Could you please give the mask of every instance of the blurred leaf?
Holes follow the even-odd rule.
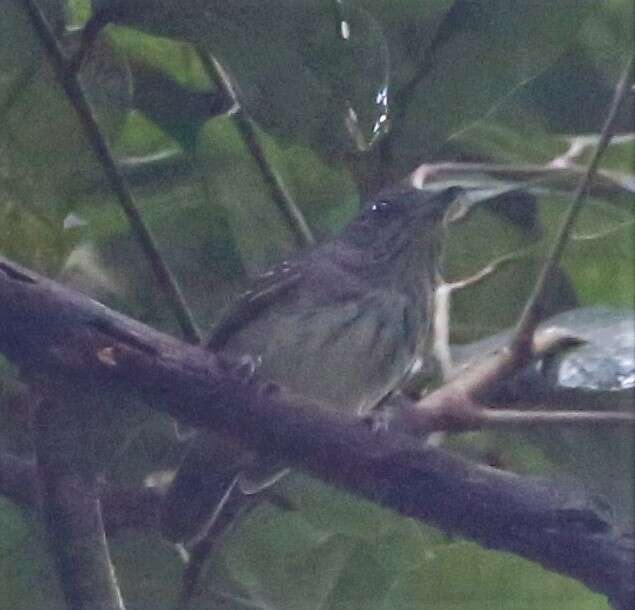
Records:
[[[394,528],[395,522],[401,519],[389,511],[374,504],[327,486],[314,479],[295,473],[285,484],[285,489],[292,501],[301,511],[303,518],[317,530],[330,534],[336,533],[370,542],[376,541]]]
[[[102,171],[85,139],[74,109],[57,83],[46,59],[21,7],[15,14],[20,17],[27,49],[20,49],[20,53],[30,57],[29,79],[20,81],[4,108],[4,116],[0,124],[0,167],[3,179],[0,183],[0,246],[5,254],[49,274],[57,274],[82,237],[81,223],[76,226],[66,225],[66,219],[74,198],[87,184],[86,177]],[[129,76],[125,65],[119,62],[106,42],[102,41],[95,47],[81,74],[81,79],[106,137],[114,137],[121,127],[130,103]]]
[[[342,569],[354,547],[354,541],[343,536],[327,535],[312,528],[300,515],[292,513],[284,515],[282,520],[279,513],[262,510],[241,528],[241,537],[227,549],[226,554],[229,568],[235,579],[254,601],[275,607],[302,607],[308,610],[322,608],[340,576]]]
[[[207,124],[201,141],[200,162],[204,165],[210,192],[210,205],[221,206],[225,212],[235,244],[240,254],[245,271],[252,277],[296,251],[295,241],[286,222],[273,203],[267,187],[230,118],[211,121]],[[326,167],[315,154],[304,148],[287,147],[281,148],[272,139],[260,134],[268,161],[280,172],[292,195],[318,234],[330,233],[342,226],[342,219],[348,219],[356,209],[357,197],[350,177],[341,170]]]
[[[59,86],[44,55],[38,53],[35,59],[37,71],[8,110],[2,129],[0,143],[11,182],[19,184],[19,197],[31,204],[50,205],[65,203],[81,188],[83,175],[100,167],[86,140],[74,109]],[[131,102],[130,79],[126,65],[119,62],[106,41],[100,38],[80,72],[80,79],[106,139],[113,139],[120,130]]]
[[[595,13],[593,19],[586,22],[580,33],[580,39],[585,48],[589,61],[594,63],[600,74],[604,75],[608,83],[612,84],[619,78],[620,72],[628,59],[632,56],[635,49],[635,34],[632,24],[635,17],[635,8],[631,0],[609,0],[603,4],[603,10]]]
[[[125,602],[127,610],[144,610],[148,608],[155,610],[174,610],[180,589],[180,579],[182,564],[175,550],[164,542],[156,535],[148,535],[127,531],[125,536],[119,536],[111,543],[111,554]]]
[[[134,86],[134,106],[142,113],[153,121],[163,130],[174,138],[186,151],[191,152],[195,150],[199,134],[203,126],[208,119],[228,113],[235,103],[222,92],[214,93],[194,90],[184,86],[161,71],[144,64],[135,62],[131,64]]]
[[[480,610],[484,608],[512,608],[516,610],[608,610],[609,606],[602,596],[590,593],[579,583],[546,571],[539,566],[507,553],[495,553],[484,550],[473,544],[458,542],[450,545],[428,549],[426,557],[422,557],[421,564],[402,574],[390,591],[383,606],[386,610],[397,608],[401,610]]]
[[[7,256],[30,266],[36,270],[49,274],[57,274],[79,239],[79,231],[70,229],[65,231],[63,224],[63,219],[53,211],[40,210],[36,207],[29,206],[21,201],[17,203],[7,199],[0,192],[0,250]]]
[[[396,114],[401,117],[391,137],[393,154],[398,155],[398,163],[402,173],[415,166],[415,160],[428,157],[451,136],[483,116],[515,88],[533,78],[548,66],[570,43],[595,2],[567,0],[556,4],[547,1],[531,2],[490,0],[476,3],[462,0],[454,3],[437,31],[434,50],[430,52],[431,64],[402,94],[401,105]]]
[[[8,95],[17,84],[19,80],[39,63],[41,51],[39,39],[30,22],[21,0],[4,0],[2,8],[2,18],[0,22],[0,114],[4,114]],[[59,32],[63,24],[65,0],[41,0],[38,4],[52,27]]]
[[[336,16],[330,4],[316,0],[306,0],[300,3],[290,0],[270,0],[266,2],[247,0],[231,3],[191,0],[181,3],[104,0],[99,4],[112,8],[115,22],[133,26],[149,33],[184,40],[203,47],[219,59],[232,75],[238,85],[241,102],[258,123],[277,134],[310,143],[324,151],[366,150],[383,131],[387,113],[388,53],[382,31],[369,13],[347,1],[339,1],[340,14]]]
[[[521,113],[520,120],[512,125],[506,124],[495,116],[490,120],[482,120],[469,127],[452,138],[452,143],[456,149],[460,150],[462,157],[481,159],[485,158],[492,163],[519,164],[545,164],[567,151],[568,145],[564,138],[547,133],[544,127],[537,118],[527,112]]]
[[[182,86],[197,90],[202,90],[209,87],[208,79],[195,51],[191,45],[177,40],[156,36],[137,30],[125,27],[121,27],[109,32],[109,36],[118,50],[130,58],[131,62],[162,72]]]
[[[83,25],[89,18],[91,14],[91,0],[66,0],[66,4],[68,16],[68,26],[73,27]]]
[[[20,0],[5,0],[3,7],[3,13],[0,22],[0,101],[4,107],[11,87],[15,85],[19,76],[37,64],[41,50],[38,39],[30,23]]]
[[[8,501],[0,497],[0,583],[0,607],[18,610],[31,610],[35,608],[45,608],[49,610],[62,610],[66,609],[57,580],[56,571],[48,552],[45,535],[37,514],[20,510]]]
[[[231,119],[211,121],[205,129],[203,146],[208,143],[204,149],[204,162],[212,171],[207,173],[206,179],[213,204],[222,206],[226,214],[232,236],[240,253],[244,268],[250,276],[256,275],[295,250],[295,242],[285,221],[272,203],[268,190],[253,160],[245,154],[244,145]],[[213,146],[214,141],[224,142],[224,147]]]
[[[179,154],[179,150],[173,140],[155,124],[149,120],[135,109],[128,114],[120,135],[113,149],[121,159],[121,172],[125,175],[126,171],[124,166],[126,159],[135,158],[140,163],[152,155],[167,156],[171,154]],[[107,192],[109,188],[108,184],[104,184],[100,189]],[[129,180],[133,187],[135,184],[135,178],[133,174]],[[167,180],[169,175],[162,175]],[[95,181],[100,177],[95,176]]]
[[[400,90],[415,78],[425,60],[425,56],[437,31],[456,0],[429,0],[424,3],[411,0],[360,0],[360,4],[378,20],[383,30],[388,43],[390,58],[390,96]]]
[[[633,221],[632,210],[609,207],[604,201],[591,200],[581,212],[574,235],[564,255],[563,265],[569,274],[576,288],[581,304],[586,305],[602,304],[620,307],[631,307],[635,297],[635,281],[633,273],[635,266],[635,252],[633,248]],[[555,208],[542,207],[544,225],[551,234],[560,223],[554,219]]]
[[[264,607],[344,609],[379,607],[392,582],[421,561],[428,545],[445,544],[445,538],[437,531],[297,473],[284,484],[284,492],[297,510],[290,513],[265,509],[256,512],[230,536],[224,554],[230,570],[242,590],[249,592],[249,600]]]

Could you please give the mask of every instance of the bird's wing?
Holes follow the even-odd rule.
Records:
[[[302,278],[302,272],[296,264],[285,262],[280,265],[258,277],[255,281],[251,289],[246,292],[235,302],[231,305],[228,312],[214,329],[210,338],[207,343],[207,348],[213,351],[222,350],[226,343],[237,330],[259,314],[263,309],[289,291],[298,286]]]

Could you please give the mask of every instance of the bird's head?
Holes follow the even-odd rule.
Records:
[[[464,189],[460,187],[450,187],[439,191],[428,191],[413,189],[406,191],[395,191],[377,196],[368,202],[358,217],[350,223],[341,236],[345,243],[365,253],[365,264],[389,263],[413,247],[424,248],[438,244],[442,232],[441,225],[447,209],[463,195]]]

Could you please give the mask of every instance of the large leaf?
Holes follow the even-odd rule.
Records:
[[[153,34],[184,40],[200,46],[218,58],[235,80],[241,101],[250,114],[264,127],[293,139],[307,142],[327,151],[365,150],[382,134],[386,123],[388,75],[388,51],[382,31],[370,14],[348,0],[338,2],[339,12],[335,14],[331,4],[320,0],[267,0],[240,0],[229,3],[218,0],[190,0],[178,3],[161,0],[140,0],[103,2],[99,5],[114,8],[113,16],[116,22],[133,26]]]
[[[409,2],[388,3],[377,0],[360,2],[364,9],[352,3],[338,2],[340,14],[334,14],[328,2],[276,0],[257,2],[249,0],[229,4],[207,0],[191,0],[177,4],[163,0],[137,0],[125,3],[103,0],[99,6],[115,7],[114,20],[155,34],[187,40],[203,46],[220,59],[236,79],[246,107],[263,127],[291,138],[316,145],[325,153],[349,148],[354,140],[361,149],[367,148],[379,133],[378,127],[386,123],[385,95],[394,102],[391,175],[399,176],[411,169],[415,161],[430,155],[451,135],[485,114],[515,88],[539,74],[565,50],[594,4],[592,0],[552,3],[490,0],[480,3],[439,1],[424,4]],[[342,39],[339,18],[350,27],[350,39]],[[389,52],[391,69],[388,81],[387,58]]]
[[[541,567],[516,557],[502,553],[495,554],[467,543],[456,543],[443,547],[430,549],[419,564],[404,572],[391,589],[385,601],[384,610],[398,609],[403,610],[480,610],[484,608],[495,608],[521,610],[608,610],[608,604],[600,596],[591,594],[575,582],[544,571]]]
[[[47,610],[64,610],[65,606],[53,563],[47,549],[46,538],[41,522],[35,513],[23,511],[7,500],[0,498],[0,581],[4,584],[0,588],[0,607],[18,610],[30,610],[34,608],[47,608]]]
[[[66,217],[76,196],[89,182],[86,176],[101,173],[102,169],[86,139],[74,108],[57,81],[44,51],[21,3],[11,0],[3,6],[0,41],[0,166],[3,178],[0,188],[1,247],[4,252],[50,273],[57,273],[79,238],[78,223]],[[80,73],[80,78],[105,138],[112,140],[122,128],[131,101],[130,79],[127,67],[115,53],[107,40],[100,37]],[[62,14],[60,5],[57,12],[53,12],[53,2],[48,2],[45,6],[48,17],[56,23]],[[67,50],[74,48],[77,38],[71,35],[62,37]]]
[[[591,594],[580,584],[546,571],[531,562],[509,555],[483,550],[473,544],[451,541],[434,530],[318,484],[305,481],[292,484],[292,497],[302,508],[301,513],[286,514],[269,510],[261,510],[231,536],[231,545],[224,554],[231,572],[249,602],[260,608],[318,609],[323,610],[434,608],[473,610],[496,607],[528,610],[571,609],[605,610],[608,606],[601,596]]]
[[[36,55],[32,76],[18,91],[4,118],[0,142],[6,159],[7,170],[12,182],[19,184],[20,197],[32,203],[43,202],[49,204],[56,200],[68,202],[69,196],[82,188],[84,173],[98,171],[100,167],[85,137],[75,110],[58,84],[47,59],[40,51]],[[112,140],[121,129],[131,102],[130,80],[127,68],[115,54],[106,40],[100,40],[91,53],[80,74],[80,78],[104,136]]]
[[[408,84],[397,112],[403,118],[393,127],[392,147],[402,171],[413,167],[414,160],[429,157],[451,136],[483,116],[512,91],[546,69],[570,43],[591,7],[597,4],[591,0],[567,0],[555,3],[544,0],[529,2],[518,0],[490,0],[475,2],[459,0],[453,4],[435,35],[434,47],[430,50],[430,65]]]

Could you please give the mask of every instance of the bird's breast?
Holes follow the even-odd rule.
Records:
[[[344,409],[356,414],[365,414],[397,385],[410,368],[416,354],[418,339],[421,333],[422,316],[408,297],[397,292],[374,291],[362,298],[320,306],[302,305],[294,302],[268,310],[244,326],[229,339],[224,351],[233,355],[249,354],[261,363],[260,374],[296,393],[338,409]]]

